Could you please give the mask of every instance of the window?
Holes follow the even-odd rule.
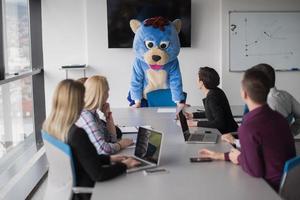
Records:
[[[26,78],[22,79],[2,85],[0,88],[0,159],[14,147],[21,143],[27,138],[33,134],[33,113],[32,80],[31,76]]]
[[[22,197],[25,199],[28,194],[28,190],[14,191],[16,185],[32,189],[47,171],[47,161],[42,148],[43,144],[40,131],[43,122],[45,118],[45,101],[44,84],[42,43],[41,0],[2,0],[0,3],[0,48],[4,51],[0,51],[0,178],[0,194],[3,190],[14,199]],[[27,170],[25,175],[23,168],[31,164],[33,169],[39,169],[36,171]],[[18,177],[18,180],[11,178]],[[31,177],[30,180],[26,177]]]
[[[5,59],[4,57],[5,63],[5,70],[6,74],[13,74],[29,70],[31,69],[31,59],[30,36],[29,7],[28,0],[4,0],[3,3],[4,10],[3,8],[4,33]]]

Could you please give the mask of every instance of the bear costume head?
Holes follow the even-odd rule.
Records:
[[[176,59],[180,51],[180,43],[178,35],[180,31],[181,27],[181,20],[177,19],[171,22],[166,19],[162,17],[153,17],[155,18],[150,18],[141,23],[140,21],[134,19],[130,21],[130,26],[135,35],[133,43],[133,48],[135,52],[137,58],[148,64],[150,68],[154,70],[158,70],[162,69],[164,65]]]

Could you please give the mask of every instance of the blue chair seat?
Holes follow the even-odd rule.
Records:
[[[172,96],[171,91],[170,89],[160,89],[158,90],[157,90],[147,93],[147,99],[149,108],[150,107],[175,107],[176,105],[176,103],[172,100]],[[184,93],[185,97],[184,102],[185,100],[187,95],[188,94]]]

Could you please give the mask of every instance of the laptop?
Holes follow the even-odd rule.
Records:
[[[216,143],[218,138],[218,130],[216,129],[210,129],[204,130],[206,129],[200,130],[202,132],[191,133],[189,129],[187,121],[185,115],[184,116],[182,109],[179,113],[179,117],[182,130],[184,137],[185,142],[188,143]]]
[[[160,132],[150,129],[148,129],[144,127],[139,127],[139,131],[138,131],[136,143],[135,150],[133,158],[139,161],[141,164],[138,166],[127,170],[127,173],[129,173],[146,169],[157,167],[159,164],[161,153],[162,142],[163,138],[163,134]]]

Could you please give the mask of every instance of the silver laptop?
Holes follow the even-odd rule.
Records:
[[[193,133],[190,133],[187,121],[185,115],[184,116],[182,109],[179,113],[179,117],[182,130],[184,137],[185,142],[188,143],[216,143],[218,138],[217,129],[216,129],[215,133],[213,130],[215,129],[204,130],[206,129],[201,130],[201,134],[200,132]]]
[[[150,168],[152,168],[157,167],[159,164],[161,152],[162,142],[163,138],[163,134],[157,131],[150,129],[145,128],[143,127],[139,127],[139,129],[136,142],[135,151],[133,158],[137,160],[141,163],[140,165],[134,168],[127,170],[128,174],[129,173]]]

